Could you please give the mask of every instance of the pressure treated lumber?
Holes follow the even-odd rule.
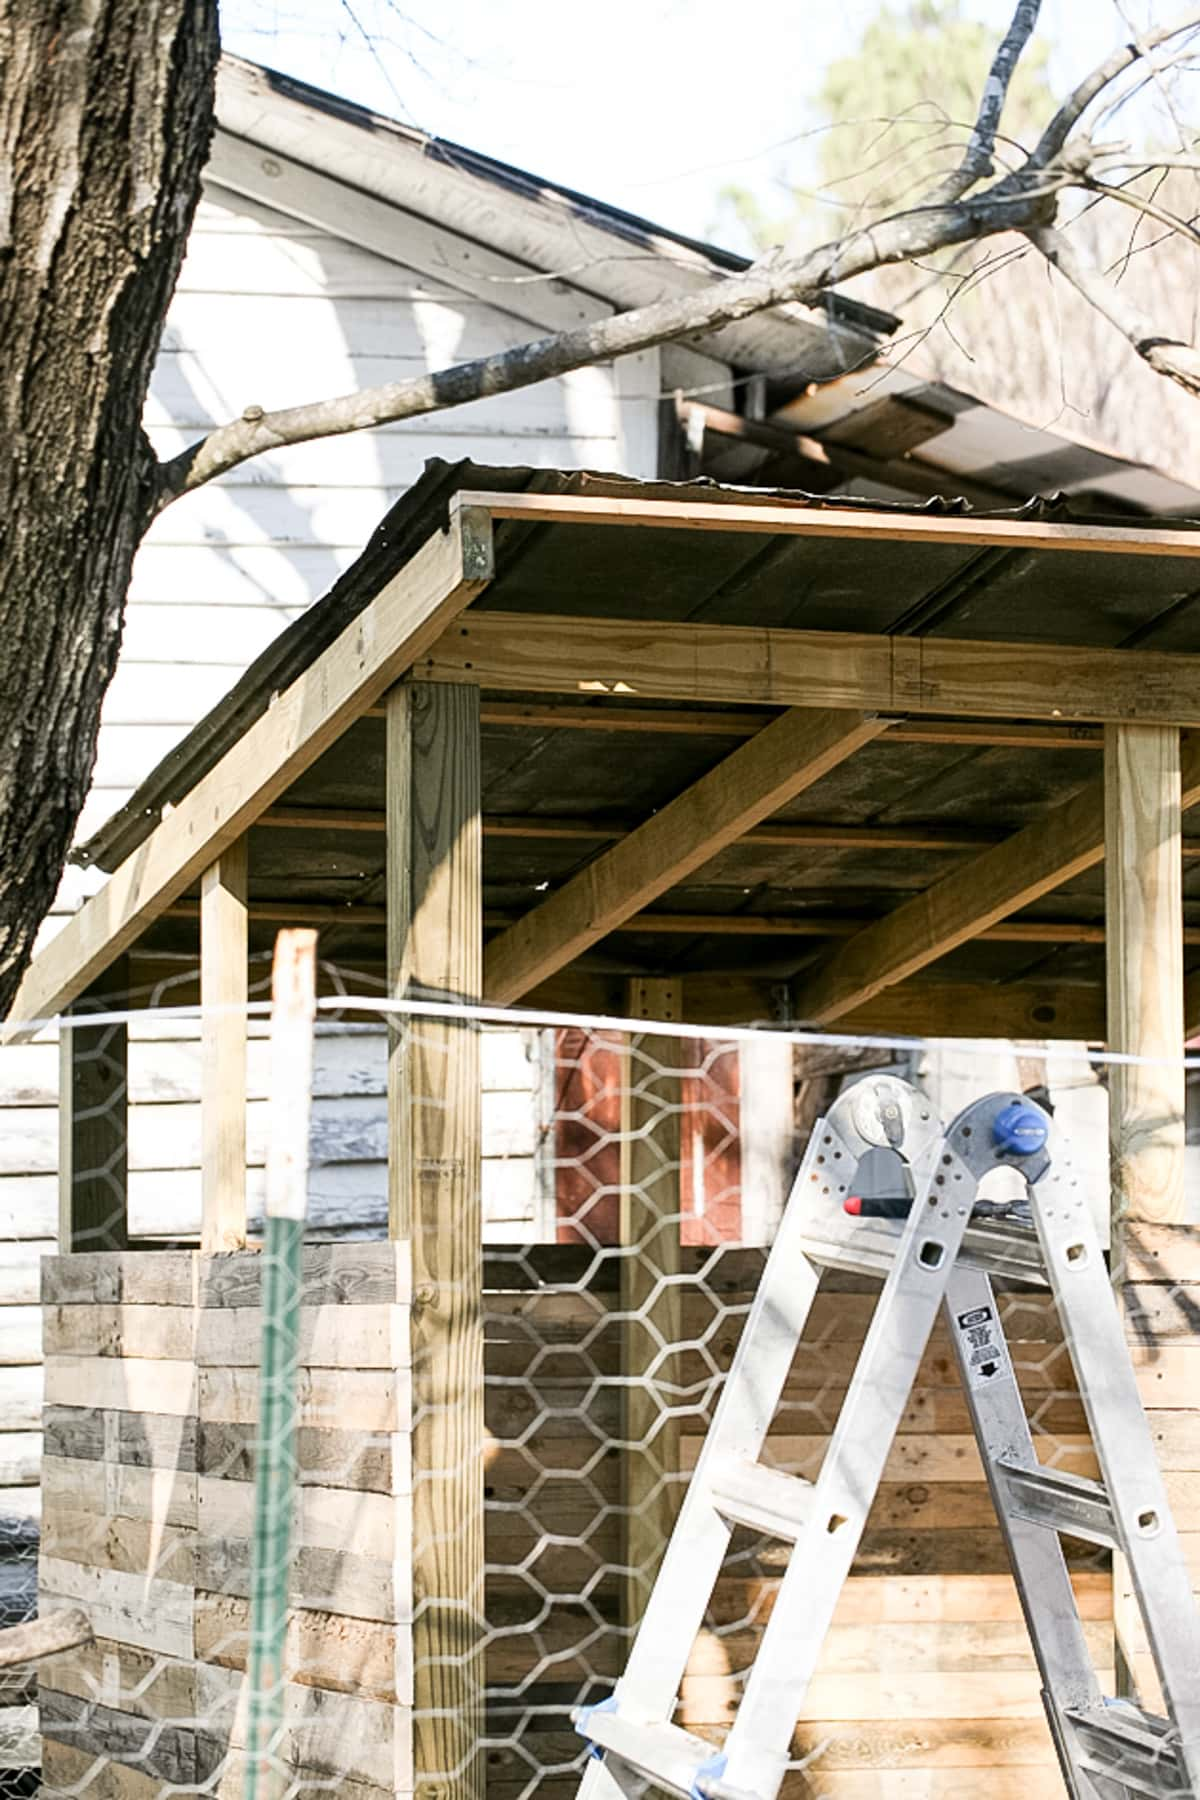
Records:
[[[1011,837],[967,863],[846,942],[812,978],[799,984],[793,1000],[798,1016],[819,1024],[829,1023],[866,1004],[883,989],[911,975],[989,927],[1104,859],[1106,812],[1105,780],[1100,778]],[[1200,800],[1200,748],[1189,742],[1182,755],[1181,804],[1185,809]]]
[[[485,959],[485,993],[490,1000],[508,1004],[601,939],[659,895],[707,862],[723,847],[774,812],[887,729],[887,720],[863,714],[788,712],[729,756],[488,946]]]
[[[249,989],[247,885],[248,869],[247,837],[234,841],[200,876],[201,1075],[201,1249],[214,1252],[243,1248],[246,1237],[246,1048]]]
[[[473,681],[490,690],[726,703],[998,718],[1200,724],[1200,656],[1148,651],[679,622],[611,620],[498,612],[475,612],[441,637],[417,670],[424,678]]]
[[[138,937],[144,927],[225,851],[274,800],[429,648],[441,630],[489,583],[494,565],[488,520],[455,509],[448,530],[429,539],[322,655],[296,679],[180,802],[32,962],[12,1007],[7,1034],[64,1006]]]
[[[1200,557],[1200,533],[1184,529],[1093,526],[1025,520],[978,519],[815,506],[803,502],[731,503],[572,495],[502,494],[463,490],[459,504],[485,511],[494,519],[519,519],[529,523],[634,526],[673,530],[765,533],[890,542],[951,543],[995,547],[1141,555]]]
[[[121,1020],[91,1025],[82,1022],[88,1012],[110,1013],[127,1007],[130,976],[127,960],[121,958],[75,1012],[78,1022],[60,1028],[59,1151],[59,1245],[62,1250],[92,1251],[119,1250],[126,1245],[128,1226],[128,1027]]]
[[[1181,870],[1181,761],[1179,733],[1169,727],[1109,726],[1104,758],[1108,1049],[1149,1061],[1111,1065],[1108,1073],[1113,1222],[1117,1228],[1126,1217],[1166,1225],[1184,1218],[1184,993]]]
[[[681,1250],[682,1082],[685,1040],[654,1033],[627,1035],[622,1053],[620,1212],[623,1407],[622,1414],[621,1499],[624,1529],[621,1620],[628,1629],[639,1624],[673,1528],[680,1494],[681,1423],[678,1411],[678,1356],[669,1348],[682,1342]],[[626,984],[625,1016],[670,1023],[681,1018],[682,988],[680,981],[642,978]]]
[[[1170,1234],[1184,1219],[1185,1074],[1181,1054],[1185,1028],[1181,876],[1181,762],[1179,733],[1167,727],[1109,726],[1105,741],[1107,980],[1108,1040],[1111,1051],[1140,1060],[1109,1066],[1109,1141],[1114,1269],[1130,1335],[1138,1383],[1149,1416],[1174,1402],[1191,1408],[1200,1389],[1195,1365],[1187,1360],[1182,1388],[1175,1392],[1170,1364],[1188,1355],[1175,1338],[1167,1345],[1161,1328],[1149,1325],[1153,1314],[1138,1305],[1140,1289],[1126,1285],[1126,1240],[1144,1224],[1158,1228],[1164,1252],[1160,1269],[1168,1279],[1175,1273]],[[1142,1624],[1126,1559],[1114,1555],[1114,1622],[1119,1693],[1142,1695],[1153,1706],[1157,1684],[1144,1645]],[[1182,1477],[1194,1491],[1197,1476]]]
[[[412,1241],[412,1336],[413,1476],[411,1581],[417,1606],[413,1625],[415,1757],[418,1783],[434,1783],[440,1800],[481,1800],[486,1771],[478,1747],[483,1728],[484,1634],[482,1241],[479,1031],[472,1021],[415,1017],[391,1020],[388,1070],[390,1233]],[[387,811],[388,988],[396,1000],[477,1001],[482,971],[479,696],[475,689],[410,681],[393,688],[388,700]]]

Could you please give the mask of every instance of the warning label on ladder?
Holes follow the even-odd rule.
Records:
[[[959,1337],[959,1351],[972,1388],[986,1387],[1008,1371],[1008,1361],[1003,1338],[992,1308],[988,1306],[980,1306],[958,1314],[955,1321]]]

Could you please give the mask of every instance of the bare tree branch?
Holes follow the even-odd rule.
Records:
[[[1023,164],[980,193],[965,194],[992,166],[1003,107],[1015,68],[1037,22],[1041,0],[1018,0],[1011,23],[991,66],[970,140],[958,168],[919,203],[795,258],[774,250],[741,275],[553,336],[409,380],[268,413],[254,406],[160,466],[156,511],[251,458],[296,443],[377,427],[507,393],[604,361],[684,338],[697,337],[758,313],[791,303],[814,304],[834,285],[870,271],[1010,231],[1022,231],[1123,332],[1152,366],[1191,390],[1191,348],[1162,337],[1138,314],[1136,321],[1100,271],[1091,269],[1052,231],[1059,192],[1066,187],[1088,187],[1092,146],[1067,149],[1067,141],[1081,114],[1126,70],[1164,43],[1200,27],[1200,6],[1115,52],[1076,87]]]
[[[1027,167],[1045,167],[1058,157],[1083,113],[1118,77],[1160,45],[1175,37],[1200,28],[1200,8],[1192,7],[1169,24],[1144,34],[1138,42],[1122,46],[1088,74],[1057,111],[1029,158]]]
[[[1154,324],[1121,288],[1110,282],[1099,268],[1082,255],[1066,235],[1053,227],[1043,226],[1028,230],[1028,238],[1047,260],[1101,314],[1127,339],[1137,353],[1155,372],[1177,383],[1193,396],[1200,396],[1200,350],[1190,344],[1158,334]]]
[[[1035,186],[993,197],[985,193],[966,203],[918,208],[889,218],[791,260],[772,252],[740,276],[514,348],[405,381],[269,413],[254,407],[161,466],[159,509],[254,456],[300,442],[358,431],[507,393],[606,360],[714,329],[787,303],[815,303],[831,287],[867,271],[1007,230],[1024,229],[1052,219],[1058,183],[1048,176]]]
[[[1200,247],[1200,233],[1193,224],[1166,208],[1159,206],[1153,199],[1140,195],[1133,188],[1105,183],[1093,176],[1088,178],[1087,184],[1088,188],[1168,227],[1169,231],[1178,235]]]
[[[981,180],[988,178],[994,173],[994,154],[999,125],[1011,82],[1020,58],[1037,24],[1042,0],[1019,0],[1009,27],[994,56],[982,93],[976,121],[959,167],[928,195],[927,204],[943,204],[959,199]]]

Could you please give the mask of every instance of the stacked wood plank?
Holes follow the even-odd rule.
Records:
[[[246,1723],[245,1682],[261,1308],[261,1259],[254,1253],[149,1252],[47,1258],[43,1283],[47,1390],[41,1606],[81,1603],[91,1615],[97,1643],[43,1665],[40,1694],[44,1783],[51,1793],[79,1787],[101,1757],[105,1795],[148,1795],[173,1786],[239,1792]],[[293,1606],[280,1759],[301,1786],[336,1783],[358,1800],[406,1792],[411,1785],[410,1522],[407,1269],[400,1245],[375,1243],[308,1248],[299,1353],[298,1488],[289,1583]]]
[[[977,1455],[948,1340],[939,1326],[929,1349],[794,1742],[795,1756],[810,1758],[808,1774],[790,1777],[785,1794],[821,1793],[833,1800],[970,1792],[984,1800],[1060,1796],[1061,1784],[1043,1717],[1038,1678]],[[514,1800],[528,1791],[531,1767],[545,1772],[537,1796],[574,1795],[569,1705],[606,1694],[624,1662],[619,1573],[626,1536],[620,1504],[619,1383],[622,1334],[615,1269],[599,1265],[591,1284],[516,1291],[514,1262],[514,1292],[488,1295],[489,1561],[489,1800]],[[679,1720],[703,1735],[718,1737],[730,1718],[782,1569],[782,1548],[738,1531],[684,1686]],[[796,1473],[815,1474],[879,1289],[844,1278],[824,1282],[769,1442],[773,1461]],[[695,1458],[755,1286],[762,1253],[734,1249],[705,1260],[701,1278],[683,1283],[680,1407],[684,1479]],[[1066,1470],[1095,1472],[1085,1419],[1055,1315],[1044,1296],[1008,1295],[1006,1325],[1042,1455]],[[1112,1682],[1111,1576],[1099,1551],[1066,1541],[1093,1655],[1105,1681]],[[1189,1495],[1172,1491],[1186,1527]],[[685,1251],[685,1267],[701,1275],[697,1252]],[[550,1254],[539,1251],[538,1269],[548,1274]]]
[[[47,1403],[42,1604],[84,1604],[93,1617],[98,1644],[45,1665],[41,1693],[45,1780],[51,1793],[77,1788],[100,1758],[105,1794],[147,1797],[174,1785],[232,1794],[240,1789],[260,1311],[259,1257],[168,1252],[52,1258],[45,1269]],[[1060,1792],[1031,1657],[946,1339],[938,1332],[928,1353],[794,1743],[811,1765],[786,1790],[848,1800],[969,1790],[987,1800],[1034,1800]],[[571,1705],[607,1693],[625,1661],[620,1578],[629,1531],[621,1511],[620,1380],[624,1340],[617,1262],[567,1245],[490,1256],[487,1298],[488,1800],[573,1796],[580,1745],[567,1724]],[[302,1788],[335,1781],[358,1800],[411,1788],[411,1516],[408,1474],[407,1288],[396,1245],[313,1246],[306,1252],[296,1510],[284,1760]],[[739,1533],[686,1676],[680,1718],[703,1735],[721,1735],[771,1605],[782,1562],[779,1547]],[[693,1464],[761,1268],[761,1252],[686,1250],[682,1294],[680,1484]],[[845,1277],[823,1288],[771,1437],[773,1460],[802,1474],[816,1470],[865,1329],[874,1292]],[[1043,1454],[1082,1474],[1093,1468],[1083,1411],[1048,1301],[1014,1293],[1005,1298],[1007,1328]],[[1095,1658],[1111,1681],[1111,1575],[1094,1549],[1067,1544]],[[1183,1530],[1200,1533],[1194,1476],[1178,1474],[1185,1448],[1168,1454],[1168,1479]]]

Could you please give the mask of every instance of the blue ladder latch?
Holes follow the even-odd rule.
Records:
[[[1049,1130],[1048,1122],[1041,1109],[1026,1101],[1012,1101],[998,1112],[993,1123],[993,1139],[998,1149],[1005,1153],[1017,1156],[1028,1156],[1045,1148]]]
[[[690,1791],[691,1800],[707,1800],[707,1796],[701,1786],[701,1782],[709,1778],[719,1779],[724,1775],[727,1764],[727,1755],[719,1751],[702,1763],[696,1771]]]
[[[603,1758],[605,1748],[591,1741],[591,1734],[588,1728],[591,1720],[596,1714],[617,1712],[617,1697],[615,1693],[601,1701],[578,1709],[574,1716],[574,1728],[578,1734],[589,1740],[591,1756],[599,1760]]]

